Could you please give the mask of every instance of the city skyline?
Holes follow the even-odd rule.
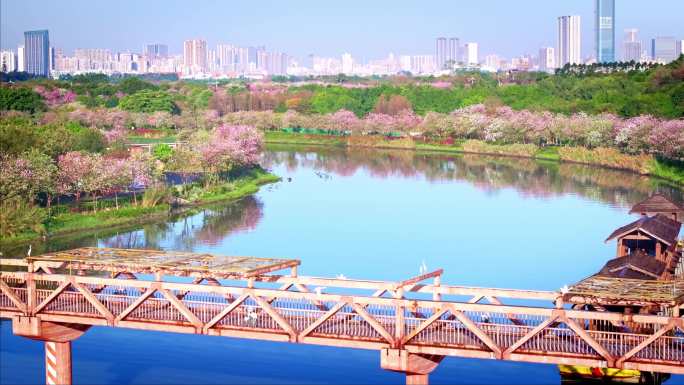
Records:
[[[546,3],[540,8],[536,2],[522,0],[515,10],[488,9],[487,18],[478,13],[479,7],[469,4],[453,4],[436,1],[419,6],[403,4],[388,13],[366,11],[345,19],[352,5],[321,14],[323,10],[311,4],[307,23],[301,22],[304,15],[278,3],[257,13],[238,4],[227,5],[210,2],[194,9],[189,17],[181,3],[164,2],[164,14],[159,13],[154,2],[145,2],[135,13],[126,13],[124,9],[109,9],[97,4],[79,8],[79,0],[58,6],[51,3],[37,4],[2,3],[2,49],[16,49],[27,30],[48,29],[55,46],[69,53],[78,48],[106,48],[116,51],[140,52],[144,44],[161,43],[168,46],[169,53],[183,54],[183,41],[191,39],[206,39],[208,46],[226,43],[242,46],[266,46],[270,49],[285,52],[302,60],[311,54],[322,56],[339,56],[346,51],[362,62],[389,54],[434,54],[435,36],[458,37],[463,42],[478,42],[481,57],[493,53],[507,57],[537,53],[540,47],[556,45],[556,18],[565,15],[579,15],[582,19],[582,59],[594,54],[594,11],[594,0]],[[645,7],[634,0],[624,0],[617,4],[615,31],[638,27],[642,38],[649,39],[658,36],[681,36],[683,32],[676,22],[677,15],[684,14],[684,3],[670,0],[658,0]],[[148,16],[154,9],[156,22],[131,22],[117,25],[117,20]],[[432,21],[419,30],[405,27],[427,19]],[[447,22],[438,16],[442,10],[455,15]],[[375,3],[363,7],[386,8],[389,3]],[[622,57],[622,45],[616,44],[616,58]],[[87,17],[89,13],[103,14],[107,18]],[[524,19],[527,27],[521,30],[519,22]],[[183,18],[183,23],[174,22],[174,17]],[[489,20],[497,19],[493,29]],[[76,21],[82,28],[72,28]],[[386,14],[383,18],[371,15]],[[214,20],[223,15],[225,20]]]

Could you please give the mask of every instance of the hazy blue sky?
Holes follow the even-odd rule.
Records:
[[[115,1],[77,0],[44,1],[30,0],[1,0],[1,48],[14,48],[23,41],[23,30],[49,28],[51,43],[69,53],[75,48],[104,48],[139,51],[144,43],[159,42],[168,44],[172,52],[181,53],[183,39],[199,37],[207,39],[210,47],[221,41],[245,46],[261,45],[300,57],[310,54],[337,56],[344,52],[350,52],[358,59],[384,57],[389,51],[398,54],[429,54],[434,52],[434,38],[438,36],[456,36],[465,41],[480,42],[480,54],[495,53],[508,57],[525,53],[537,54],[540,46],[556,44],[556,18],[561,15],[577,14],[582,16],[583,42],[583,57],[593,53],[593,0],[483,0],[469,1],[453,0],[389,1],[381,0],[309,1],[265,0],[261,1],[159,0],[119,0]],[[684,0],[617,0],[617,38],[619,51],[623,28],[635,27],[641,29],[641,39],[645,41],[656,35],[672,35],[684,40]]]

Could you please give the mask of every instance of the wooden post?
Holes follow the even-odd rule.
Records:
[[[45,341],[46,384],[51,385],[71,385],[72,381],[71,342],[59,342]]]
[[[656,260],[660,261],[664,261],[666,259],[662,258],[662,246],[660,242],[656,240],[655,253]]]

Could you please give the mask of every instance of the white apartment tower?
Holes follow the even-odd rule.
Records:
[[[349,53],[344,53],[341,60],[342,62],[342,73],[346,74],[348,75],[353,73],[354,61],[352,55]]]
[[[556,60],[555,49],[552,47],[541,47],[539,54],[539,67],[540,71],[551,72],[556,68]]]
[[[4,50],[0,52],[0,72],[4,72],[8,73],[11,72],[16,71],[17,67],[17,62],[15,53],[11,50]]]
[[[17,71],[20,72],[25,72],[26,70],[26,64],[25,47],[24,45],[20,45],[19,47],[18,45],[17,56]]]
[[[206,71],[207,67],[207,44],[205,40],[195,39],[193,40],[186,40],[184,43],[184,66],[187,73],[201,73]]]
[[[464,59],[466,65],[471,66],[475,66],[479,64],[478,43],[470,42],[464,45],[465,56]]]
[[[581,64],[581,20],[580,16],[562,16],[558,18],[558,23],[557,66],[562,67],[567,64]]]

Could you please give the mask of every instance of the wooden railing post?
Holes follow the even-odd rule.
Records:
[[[405,307],[398,303],[395,308],[395,345],[394,347],[398,349],[402,348],[405,335]]]
[[[27,315],[33,316],[35,309],[37,305],[37,298],[36,285],[34,277],[34,266],[33,262],[29,262],[28,266],[28,270],[26,282],[27,288],[27,307],[26,311]]]

